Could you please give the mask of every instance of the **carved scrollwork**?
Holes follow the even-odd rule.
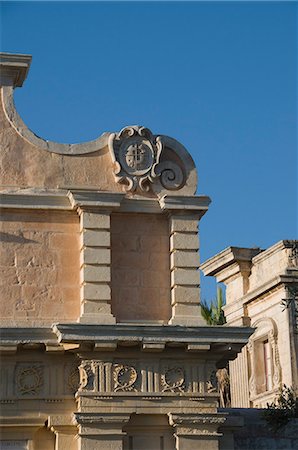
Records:
[[[290,249],[289,260],[289,264],[290,266],[298,268],[298,242],[294,242],[292,245],[292,248]]]
[[[135,384],[137,380],[138,375],[137,371],[134,367],[125,365],[116,365],[114,368],[113,376],[114,382],[114,390],[115,392],[120,391],[136,391]]]
[[[80,365],[79,369],[80,377],[80,385],[79,390],[94,390],[94,381],[95,375],[93,369],[92,363],[84,363],[84,362]]]
[[[38,395],[41,391],[42,387],[44,383],[44,379],[43,366],[41,365],[31,365],[25,364],[27,365],[18,365],[16,372],[16,385],[18,390],[21,395]]]
[[[139,126],[130,126],[123,129],[118,133],[112,133],[109,137],[109,147],[114,165],[114,173],[117,182],[125,186],[126,191],[133,192],[137,191],[148,192],[154,183],[159,179],[160,183],[165,190],[177,190],[183,187],[185,183],[185,177],[182,169],[176,161],[169,160],[163,156],[164,144],[161,136],[154,136],[151,131],[147,128]]]
[[[180,367],[174,367],[167,369],[161,376],[162,393],[163,392],[169,391],[172,392],[178,392],[176,391],[184,392],[184,385],[185,379],[184,370]]]
[[[65,375],[67,383],[67,387],[70,392],[74,393],[78,390],[80,382],[79,370],[77,365],[75,364],[67,364],[65,368]]]

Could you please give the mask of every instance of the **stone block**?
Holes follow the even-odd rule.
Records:
[[[83,315],[85,314],[106,315],[111,314],[111,308],[110,304],[105,301],[95,301],[97,300],[92,301],[88,300],[83,303],[83,311],[84,311]]]
[[[84,246],[105,247],[110,247],[110,232],[108,231],[96,230],[85,230],[83,233],[83,244]]]
[[[103,284],[87,283],[82,286],[81,287],[81,299],[88,300],[103,300],[107,301],[110,300],[111,296],[111,289],[109,285],[107,284]]]
[[[80,256],[80,265],[87,264],[91,264],[110,265],[111,261],[111,254],[110,249],[101,248],[87,247],[81,251]]]
[[[176,250],[198,250],[199,248],[199,244],[198,235],[196,234],[178,233],[174,233],[170,238],[170,243],[171,251]]]
[[[199,268],[199,255],[197,251],[186,251],[178,250],[173,252],[172,252],[170,256],[171,268],[177,268],[181,267],[182,268],[186,267],[193,268]]]
[[[192,287],[176,286],[171,290],[172,304],[180,303],[195,304],[199,304],[200,300],[200,294],[199,287]]]
[[[173,287],[177,285],[192,286],[198,286],[200,283],[200,275],[198,270],[192,269],[182,269],[178,268],[180,269],[174,269],[171,273],[171,286]]]
[[[87,265],[81,269],[80,273],[81,279],[81,283],[86,282],[110,282],[111,280],[111,274],[110,267],[103,266]]]
[[[198,220],[196,219],[191,218],[187,218],[183,216],[179,217],[172,217],[170,220],[170,229],[171,233],[178,232],[195,232],[195,234],[198,230]]]
[[[81,216],[80,224],[80,228],[81,230],[85,228],[86,229],[110,229],[110,215],[108,214],[102,214],[83,212]]]

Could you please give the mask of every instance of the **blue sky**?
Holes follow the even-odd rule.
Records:
[[[205,260],[230,245],[266,248],[281,239],[297,239],[297,12],[297,4],[293,2],[1,2],[1,51],[33,54],[29,76],[23,88],[16,91],[15,98],[17,108],[26,124],[37,134],[46,139],[62,142],[80,142],[93,139],[105,131],[118,131],[125,125],[140,124],[149,127],[154,133],[172,136],[184,144],[195,160],[199,175],[198,193],[210,195],[213,203],[201,223],[201,261]],[[215,292],[214,282],[202,279],[202,298],[211,298]]]

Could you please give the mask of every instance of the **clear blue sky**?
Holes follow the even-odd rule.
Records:
[[[193,156],[199,172],[199,192],[212,197],[211,208],[201,222],[201,261],[205,260],[230,245],[267,247],[279,240],[297,238],[297,3],[291,2],[109,2],[1,2],[1,51],[33,54],[33,60],[29,76],[23,88],[16,91],[16,106],[26,124],[37,134],[47,139],[63,142],[80,142],[93,139],[105,131],[117,131],[128,124],[143,124],[157,134],[167,134],[181,141]],[[215,290],[213,282],[202,280],[202,298],[212,297]]]

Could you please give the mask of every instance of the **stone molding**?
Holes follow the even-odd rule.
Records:
[[[66,192],[60,191],[41,191],[37,189],[20,189],[13,191],[4,191],[0,192],[0,209],[22,209],[45,210],[64,210],[62,211],[72,210],[72,207],[68,198],[67,197]]]
[[[205,276],[215,276],[218,282],[224,282],[239,273],[243,273],[247,276],[249,275],[252,262],[252,258],[256,255],[262,251],[258,248],[254,249],[234,247],[228,247],[228,248],[219,253],[213,257],[209,259],[200,265],[200,268],[203,272]]]
[[[128,422],[130,418],[130,414],[116,413],[110,413],[82,412],[74,413],[74,423],[78,426],[79,430],[79,436],[96,436],[99,440],[101,435],[104,439],[109,436],[113,439],[117,439],[117,437],[121,437],[125,435],[122,429]]]
[[[32,58],[31,55],[23,54],[0,53],[0,86],[6,86],[21,87],[26,79],[30,66]]]
[[[182,436],[205,437],[209,436],[210,437],[217,438],[222,435],[218,432],[218,428],[224,425],[227,417],[222,414],[175,414],[169,413],[169,419],[170,425],[174,426],[174,432],[177,437]]]
[[[170,195],[166,194],[160,198],[159,202],[162,210],[170,214],[180,214],[178,213],[186,214],[190,214],[198,220],[206,213],[211,202],[211,199],[207,196],[184,196]]]

